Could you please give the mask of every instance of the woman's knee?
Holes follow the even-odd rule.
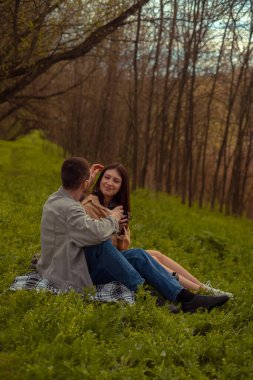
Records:
[[[155,257],[159,258],[161,255],[162,254],[158,251],[154,250],[147,250],[146,252],[153,257]]]

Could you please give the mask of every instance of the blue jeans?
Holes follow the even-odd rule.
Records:
[[[85,247],[85,254],[88,267],[91,278],[94,284],[101,284],[113,281],[117,281],[123,284],[131,290],[135,291],[145,281],[150,284],[163,296],[171,301],[175,301],[179,293],[183,288],[179,283],[176,278],[167,271],[143,249],[131,249],[123,251],[118,251],[112,244],[110,239],[106,241],[94,246]]]

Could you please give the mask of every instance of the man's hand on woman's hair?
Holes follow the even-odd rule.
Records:
[[[90,176],[88,182],[89,180],[88,187],[87,186],[88,190],[93,184],[96,178],[96,175],[104,169],[104,166],[101,164],[93,164],[92,166],[91,164],[90,171]]]

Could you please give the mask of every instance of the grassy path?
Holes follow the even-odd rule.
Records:
[[[59,187],[59,171],[62,161],[60,149],[42,139],[35,133],[16,142],[0,142],[0,188],[1,192],[0,227],[0,378],[4,380],[29,380],[135,379],[253,379],[253,286],[252,282],[253,264],[253,221],[230,218],[206,210],[190,209],[181,205],[177,199],[144,191],[138,191],[132,195],[132,246],[159,249],[188,268],[203,281],[210,280],[216,286],[235,293],[235,300],[229,302],[223,309],[213,310],[210,314],[180,315],[169,314],[166,308],[156,308],[153,299],[140,292],[137,302],[134,306],[97,304],[84,301],[74,293],[57,297],[47,293],[23,292],[13,293],[7,290],[15,276],[26,272],[33,254],[40,249],[39,233],[41,208],[48,195]]]

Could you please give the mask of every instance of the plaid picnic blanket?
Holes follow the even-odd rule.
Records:
[[[122,284],[117,282],[109,282],[111,283],[97,285],[95,286],[96,290],[94,295],[89,295],[90,299],[95,301],[108,302],[115,302],[120,300],[132,304],[135,302],[135,293]],[[52,285],[47,279],[43,278],[36,272],[32,272],[26,274],[22,276],[17,276],[14,280],[9,289],[13,291],[22,290],[32,290],[34,289],[38,291],[46,290],[56,295],[66,293],[69,289],[67,290],[59,289]]]

